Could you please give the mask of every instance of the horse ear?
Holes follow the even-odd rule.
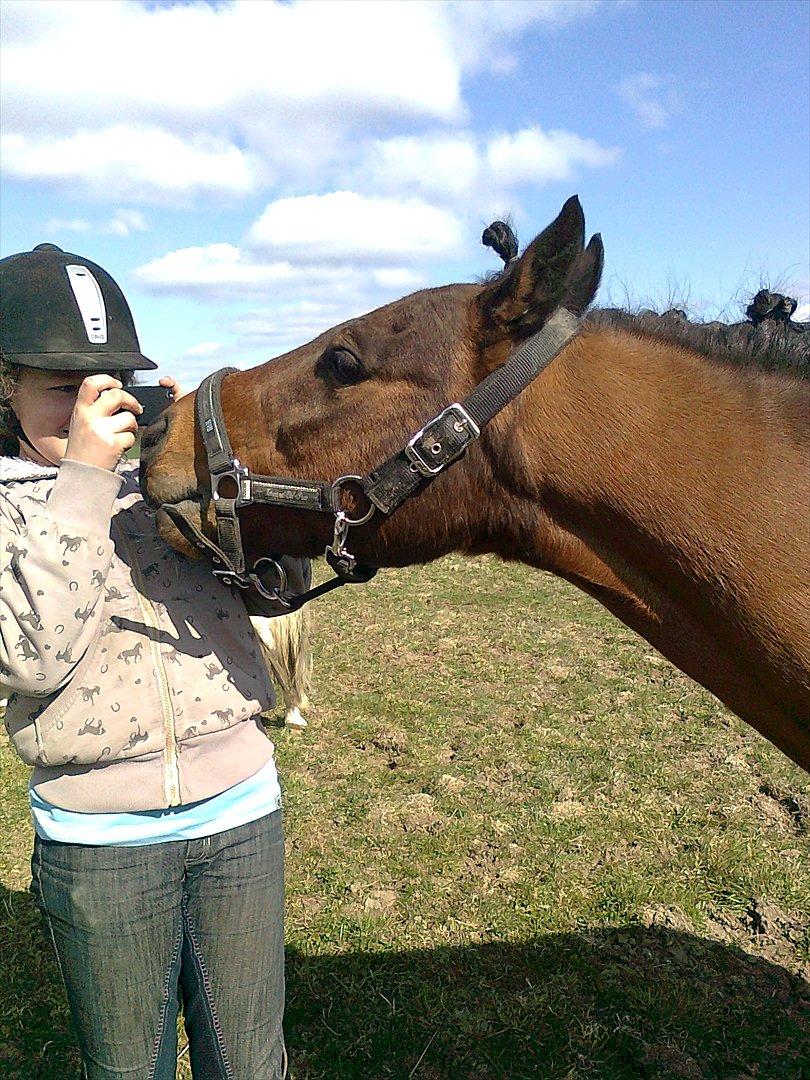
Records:
[[[584,216],[578,197],[573,195],[566,202],[557,218],[528,246],[523,255],[513,261],[503,276],[484,289],[477,299],[483,320],[483,343],[494,343],[506,339],[519,340],[540,329],[548,317],[562,302],[569,276],[584,247]]]
[[[595,234],[591,239],[586,249],[577,258],[568,275],[561,305],[577,316],[581,316],[594,299],[600,283],[604,264],[604,248],[600,234]]]

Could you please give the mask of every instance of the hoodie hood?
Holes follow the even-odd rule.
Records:
[[[16,482],[49,478],[55,478],[58,474],[58,468],[52,465],[44,466],[19,457],[11,457],[1,456],[0,461],[0,483]]]

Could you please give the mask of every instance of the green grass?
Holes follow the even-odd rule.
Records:
[[[366,1078],[667,1078],[800,1077],[809,1040],[810,866],[806,829],[810,784],[804,773],[583,595],[557,580],[517,566],[452,558],[423,569],[383,573],[369,586],[346,588],[316,603],[316,689],[307,732],[272,730],[284,785],[288,854],[288,1039],[296,1078]],[[5,745],[0,750],[0,885],[0,1074],[34,1080],[66,1080],[76,1067],[61,989],[27,893],[30,830],[25,803],[25,772]]]

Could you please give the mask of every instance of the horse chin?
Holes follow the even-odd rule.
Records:
[[[186,539],[163,509],[158,509],[156,515],[156,525],[158,533],[162,540],[175,550],[188,557],[199,560],[202,556],[201,551]],[[205,531],[199,504],[193,501],[187,500],[176,504],[185,518],[203,531]]]

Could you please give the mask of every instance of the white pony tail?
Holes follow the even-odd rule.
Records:
[[[310,619],[307,611],[303,608],[288,614],[272,618],[252,617],[251,622],[259,640],[268,669],[281,694],[285,711],[285,724],[302,729],[308,725],[302,714],[310,705],[308,694],[311,688],[312,657],[311,646]]]

